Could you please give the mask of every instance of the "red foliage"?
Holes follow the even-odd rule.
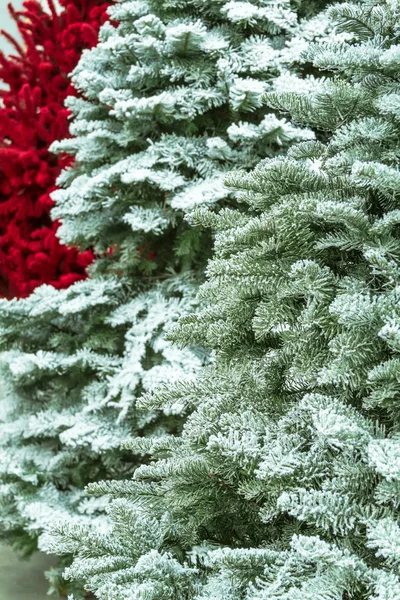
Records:
[[[63,289],[85,276],[87,267],[94,258],[90,251],[80,252],[62,245],[56,236],[58,223],[51,220],[49,212],[53,204],[50,195],[55,188],[55,181],[61,170],[70,163],[70,158],[57,156],[48,151],[51,142],[68,137],[68,110],[62,106],[66,96],[76,94],[67,77],[77,63],[83,50],[96,44],[100,25],[106,20],[107,3],[102,0],[60,0],[62,10],[57,14],[52,0],[48,0],[48,11],[44,10],[37,0],[26,0],[20,13],[8,6],[23,39],[22,46],[3,32],[15,48],[17,54],[8,56],[0,53],[0,173],[0,295],[7,297],[24,297],[43,282]]]

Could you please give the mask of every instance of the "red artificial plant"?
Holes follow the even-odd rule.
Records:
[[[24,297],[44,282],[59,288],[64,288],[85,277],[87,267],[94,258],[90,251],[81,252],[77,249],[63,246],[56,236],[58,224],[50,219],[50,210],[53,204],[50,195],[55,188],[55,182],[61,170],[70,164],[71,158],[57,156],[48,151],[52,142],[67,137],[69,112],[63,105],[65,97],[76,94],[67,76],[76,65],[83,50],[96,44],[100,25],[106,20],[107,3],[102,0],[59,0],[62,9],[57,13],[53,0],[48,0],[48,11],[36,0],[26,0],[21,11],[16,12],[10,4],[9,11],[17,24],[22,40],[21,45],[5,32],[1,32],[12,44],[17,52],[9,57],[0,52],[0,295],[4,297]]]

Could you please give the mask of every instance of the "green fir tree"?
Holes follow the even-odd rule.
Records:
[[[297,144],[282,157],[264,160],[249,174],[240,171],[227,177],[227,186],[239,192],[248,212],[226,207],[216,214],[200,206],[191,218],[192,223],[211,227],[215,233],[215,248],[199,298],[208,305],[183,319],[170,338],[182,345],[199,344],[214,350],[214,363],[204,368],[194,381],[174,383],[140,399],[140,407],[153,410],[183,404],[190,413],[181,436],[133,440],[124,447],[153,457],[154,461],[137,469],[132,480],[90,485],[92,495],[112,494],[110,513],[114,528],[106,535],[98,535],[89,528],[61,525],[51,539],[58,552],[73,551],[76,557],[66,575],[83,578],[100,600],[394,600],[400,599],[400,422],[399,414],[400,330],[400,80],[400,5],[398,0],[365,1],[334,6],[328,12],[338,32],[346,35],[339,43],[311,45],[306,54],[316,69],[333,71],[334,79],[321,79],[309,93],[270,92],[264,96],[268,105],[291,115],[297,125],[314,127],[318,139]]]
[[[195,296],[211,246],[210,235],[204,228],[191,229],[183,219],[184,213],[199,205],[236,203],[235,194],[222,185],[226,173],[237,166],[252,169],[261,158],[278,155],[293,141],[313,139],[311,131],[291,125],[284,117],[279,118],[259,100],[263,92],[298,84],[299,54],[310,41],[326,34],[327,19],[309,20],[317,6],[291,2],[203,0],[145,1],[123,0],[110,9],[111,21],[102,27],[98,46],[84,54],[71,78],[82,97],[68,99],[73,115],[70,129],[73,137],[54,145],[54,151],[71,153],[76,163],[61,175],[53,216],[61,220],[60,237],[64,243],[94,250],[97,257],[90,271],[90,278],[61,291],[43,285],[25,300],[0,301],[0,337],[2,373],[6,383],[6,398],[1,403],[0,430],[0,518],[2,535],[27,552],[33,550],[45,527],[60,519],[70,519],[80,524],[93,521],[100,529],[107,526],[103,516],[106,499],[87,499],[83,488],[88,482],[129,477],[143,459],[119,448],[124,439],[135,435],[146,437],[179,432],[185,407],[181,402],[163,411],[136,408],[136,398],[165,382],[193,376],[204,363],[204,352],[195,346],[181,351],[163,338],[166,331],[195,306]],[[303,85],[311,87],[312,77]]]

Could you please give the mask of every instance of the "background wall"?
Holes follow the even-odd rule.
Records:
[[[8,1],[6,0],[0,0],[0,29],[3,29],[14,36],[17,32],[16,26],[13,21],[10,17],[7,9]],[[0,49],[5,52],[10,52],[11,48],[10,44],[2,37],[0,37]],[[21,8],[23,0],[13,0],[12,4],[17,10]]]
[[[37,554],[28,562],[19,562],[17,556],[8,548],[4,548],[0,546],[0,596],[1,600],[45,600],[49,598],[47,595],[48,583],[45,579],[43,572],[51,567],[52,562],[48,557]],[[52,595],[52,600],[56,600]]]

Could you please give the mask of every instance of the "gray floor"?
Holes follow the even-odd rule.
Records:
[[[47,594],[48,584],[44,577],[43,573],[51,566],[52,562],[50,558],[45,555],[37,554],[29,561],[19,561],[16,555],[8,548],[0,547],[0,600],[51,600]],[[54,600],[54,596],[50,597]]]

